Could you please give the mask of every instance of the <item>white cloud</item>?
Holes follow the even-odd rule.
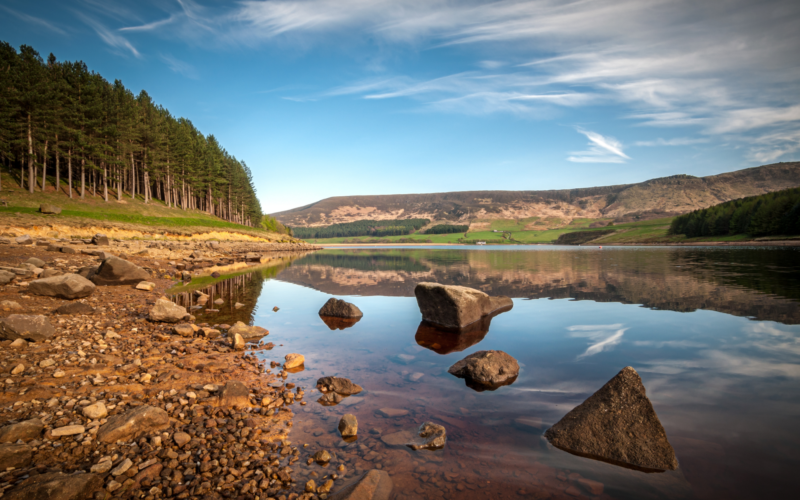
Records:
[[[634,143],[635,146],[642,147],[672,146],[683,146],[708,143],[710,139],[706,138],[679,138],[667,139],[660,138],[650,141],[638,141]]]
[[[124,37],[113,32],[96,20],[85,15],[78,13],[78,16],[95,31],[106,44],[117,49],[122,49],[125,51],[130,51],[132,55],[141,59],[141,55],[135,47]]]
[[[601,135],[595,132],[585,130],[578,128],[577,131],[583,134],[589,139],[589,149],[585,151],[574,152],[568,157],[568,161],[579,163],[622,163],[631,158],[624,153],[622,144],[614,138]]]
[[[612,347],[620,343],[625,332],[629,328],[623,328],[623,324],[614,324],[610,325],[577,325],[566,327],[572,337],[583,338],[587,338],[593,342],[584,353],[578,355],[576,359],[582,359],[586,357],[595,355],[601,352],[608,350]]]
[[[66,32],[53,24],[41,18],[22,13],[6,6],[0,5],[0,8],[10,14],[27,23],[40,26],[51,32],[54,32],[62,35],[66,35]]]

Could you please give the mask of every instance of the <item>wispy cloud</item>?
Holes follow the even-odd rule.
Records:
[[[80,13],[77,13],[78,17],[82,19],[83,22],[90,26],[105,43],[111,47],[125,51],[129,51],[132,55],[138,58],[142,57],[138,50],[124,37],[114,32],[95,19]]]
[[[180,60],[168,54],[161,54],[159,57],[172,71],[191,79],[198,79],[199,77],[196,68],[192,65],[186,62]]]
[[[579,163],[623,163],[631,158],[624,153],[622,144],[612,137],[604,136],[598,133],[578,128],[577,131],[586,136],[589,140],[589,149],[584,151],[574,152],[568,157],[568,161]]]
[[[667,139],[660,138],[650,141],[638,141],[634,143],[635,146],[642,147],[674,146],[683,146],[707,143],[711,140],[707,138],[679,138]]]
[[[0,5],[0,9],[21,20],[27,23],[45,28],[50,31],[63,35],[67,34],[66,32],[52,23],[43,19],[17,11],[6,6]]]
[[[623,328],[624,324],[613,324],[609,325],[577,325],[566,327],[572,337],[587,338],[592,342],[585,352],[577,356],[578,360],[586,357],[595,355],[609,349],[614,346],[620,343],[625,332],[629,328]]]

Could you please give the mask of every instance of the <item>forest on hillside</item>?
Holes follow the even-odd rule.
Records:
[[[432,227],[426,230],[424,234],[445,234],[462,233],[466,233],[469,229],[469,225],[456,225],[440,224]]]
[[[33,47],[23,45],[18,52],[6,42],[0,42],[0,159],[4,168],[28,191],[57,191],[71,198],[84,199],[87,194],[120,200],[127,196],[145,201],[159,200],[171,207],[200,210],[228,221],[256,227],[261,225],[262,213],[249,168],[224,149],[213,135],[204,135],[187,118],[176,118],[164,107],[155,103],[145,90],[135,95],[118,80],[111,83],[79,61],[58,61],[52,53],[45,61]]]
[[[668,234],[683,234],[689,237],[724,236],[742,234],[753,236],[800,235],[800,187],[731,201],[676,217],[673,221]]]
[[[321,227],[292,227],[293,236],[303,239],[328,238],[363,236],[377,236],[375,237],[406,235],[418,230],[430,222],[429,219],[408,219],[404,220],[362,220],[349,223],[344,223]]]

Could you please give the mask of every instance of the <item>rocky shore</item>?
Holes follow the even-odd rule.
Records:
[[[99,234],[93,240],[45,240],[3,234],[0,238],[0,272],[6,277],[0,287],[0,372],[0,496],[12,499],[155,498],[212,498],[301,499],[324,498],[349,474],[344,465],[320,460],[320,449],[290,442],[286,436],[293,423],[292,405],[305,405],[303,388],[286,381],[289,374],[275,361],[258,360],[254,352],[272,349],[271,343],[236,344],[224,334],[231,325],[194,324],[188,313],[180,325],[152,320],[154,305],[175,282],[222,267],[269,260],[268,251],[289,249],[250,243],[110,241]],[[146,271],[150,278],[145,283],[92,287],[88,295],[72,300],[32,292],[30,283],[43,276],[93,276],[102,261],[113,254]],[[302,471],[303,481],[296,480],[298,468],[318,468]]]

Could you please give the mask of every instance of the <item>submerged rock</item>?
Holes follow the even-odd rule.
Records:
[[[341,419],[338,425],[338,429],[343,437],[351,437],[357,435],[358,428],[358,424],[355,415],[349,414],[345,414]]]
[[[415,295],[424,321],[446,328],[461,329],[496,311],[507,310],[513,307],[513,303],[509,297],[491,297],[483,292],[466,287],[423,282],[418,284],[415,288]]]
[[[466,379],[469,386],[477,390],[493,390],[505,385],[512,384],[519,374],[519,364],[513,357],[502,351],[488,350],[490,351],[479,351],[468,356],[452,365],[447,372],[457,377]]]
[[[665,431],[648,398],[640,377],[632,367],[626,367],[588,399],[565,415],[561,420],[546,431],[545,436],[556,447],[582,455],[611,462],[631,465],[647,469],[664,470],[674,470],[679,466]]]
[[[316,385],[319,390],[323,392],[335,392],[341,395],[351,395],[360,393],[363,389],[362,387],[354,383],[350,380],[342,377],[329,376],[318,379]]]
[[[330,298],[319,311],[319,316],[324,316],[340,318],[360,318],[364,315],[359,308],[353,304],[340,299]]]
[[[418,437],[407,443],[406,446],[414,450],[427,449],[433,450],[443,448],[446,442],[446,430],[443,426],[429,422],[425,422],[420,427],[418,431]]]
[[[28,288],[29,292],[36,295],[54,297],[71,300],[87,297],[93,293],[97,286],[87,279],[77,274],[63,274],[63,275],[39,279],[31,282]]]
[[[329,500],[388,500],[391,496],[393,485],[392,479],[386,471],[382,470],[373,469],[357,477],[342,485],[339,490],[329,496]]]
[[[285,356],[285,360],[284,367],[286,369],[290,369],[299,367],[304,365],[304,355],[295,353],[290,353]]]
[[[97,285],[102,286],[131,285],[150,279],[149,273],[140,267],[130,262],[117,257],[112,256],[104,260],[91,280]]]
[[[55,330],[46,316],[40,315],[24,315],[14,314],[0,319],[0,339],[13,340],[21,338],[27,340],[40,342],[51,338],[54,334]]]
[[[69,475],[60,472],[35,475],[23,481],[12,490],[3,495],[4,500],[82,500],[92,498],[96,492],[101,490],[103,483],[102,476],[92,473],[73,474]]]

